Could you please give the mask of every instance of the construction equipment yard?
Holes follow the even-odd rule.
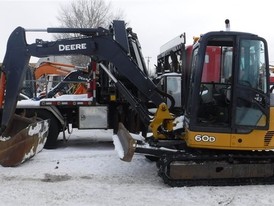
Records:
[[[1,34],[2,56],[0,63],[0,181],[0,206],[27,205],[50,205],[157,206],[161,205],[180,206],[274,205],[274,73],[272,33],[260,27],[271,12],[259,9],[252,0],[248,4],[248,10],[243,12],[244,5],[233,0],[216,10],[220,2],[183,2],[176,0],[168,2],[151,0],[145,2],[135,1],[126,4],[124,0],[77,0],[71,2],[72,10],[65,6],[69,1],[57,0],[61,9],[57,11],[57,4],[51,9],[40,1],[0,2],[1,15],[14,17],[7,22],[0,22],[3,33],[9,32],[9,36]],[[116,10],[120,5],[131,16],[125,17],[122,11],[107,17],[106,23],[85,24],[78,16],[88,17],[88,22],[92,22],[89,14],[98,13],[99,8],[90,3],[113,1]],[[54,20],[50,20],[51,13],[43,14],[42,10],[52,10],[60,15]],[[69,19],[77,10],[75,25],[60,21]],[[34,22],[35,10],[41,10],[38,24]],[[29,21],[22,17],[30,13],[32,17]],[[76,2],[84,8],[75,9]],[[222,26],[216,16],[224,21]],[[45,25],[42,19],[49,18]],[[140,12],[145,15],[141,19]]]

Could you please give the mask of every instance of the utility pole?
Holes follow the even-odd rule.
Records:
[[[149,56],[145,57],[147,58],[147,68],[149,71],[149,65],[151,57]]]

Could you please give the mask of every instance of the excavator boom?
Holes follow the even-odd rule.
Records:
[[[88,56],[96,56],[98,62],[105,60],[112,63],[116,68],[121,76],[126,77],[134,85],[135,85],[144,96],[149,98],[154,104],[159,105],[162,101],[162,97],[158,92],[156,87],[153,83],[138,66],[128,55],[129,50],[127,42],[127,37],[124,21],[114,21],[113,26],[114,33],[109,31],[109,30],[98,28],[97,32],[92,28],[88,34],[89,29],[79,29],[78,33],[83,33],[88,36],[77,38],[59,40],[51,42],[41,40],[29,45],[26,43],[25,36],[25,30],[21,27],[16,28],[9,38],[6,55],[3,64],[3,71],[6,76],[6,91],[5,104],[2,116],[2,120],[1,124],[4,129],[7,126],[15,109],[17,100],[17,96],[20,92],[23,79],[22,74],[26,71],[29,60],[31,56],[39,57],[43,57],[51,55],[71,55],[80,54]],[[47,31],[54,32],[76,32],[78,29],[52,28]],[[14,82],[18,82],[18,84],[14,84]],[[146,81],[141,80],[146,79]]]
[[[1,128],[0,133],[3,137],[10,136],[13,141],[10,145],[14,146],[19,145],[21,140],[16,134],[10,134],[8,129],[12,124],[12,120],[16,109],[17,99],[21,89],[23,80],[23,75],[26,71],[31,56],[38,57],[75,55],[85,55],[91,57],[99,63],[105,61],[112,63],[115,68],[115,74],[107,68],[103,68],[110,76],[117,88],[128,102],[134,108],[140,113],[140,116],[147,125],[150,120],[149,114],[144,105],[139,103],[139,99],[130,93],[119,79],[120,78],[125,78],[137,88],[142,96],[152,101],[155,105],[159,105],[163,100],[156,87],[153,83],[147,76],[146,71],[138,66],[137,61],[130,57],[129,39],[128,35],[132,35],[132,39],[135,38],[133,33],[130,34],[131,30],[126,30],[124,21],[113,21],[113,25],[109,30],[102,28],[93,28],[89,29],[75,28],[49,28],[45,31],[49,33],[76,33],[82,36],[78,38],[61,39],[56,41],[50,41],[36,40],[36,42],[31,44],[27,44],[25,36],[27,31],[21,27],[16,28],[9,37],[6,54],[3,62],[1,75],[2,87],[0,91],[2,100],[1,105],[3,109],[2,113]],[[36,140],[31,140],[28,132],[23,132],[24,139],[28,140],[27,145],[19,159],[24,159],[26,153],[30,153],[32,146],[36,144]],[[42,140],[46,136],[48,127],[41,125],[47,125],[47,121],[39,124],[42,129],[37,132],[37,137]],[[11,148],[9,154],[16,154],[16,149]],[[118,72],[119,78],[115,76]],[[30,131],[26,127],[25,131]],[[7,156],[5,153],[3,156]]]

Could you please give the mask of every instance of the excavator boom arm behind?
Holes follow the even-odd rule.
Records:
[[[36,80],[43,76],[43,75],[48,74],[53,74],[66,75],[70,72],[76,69],[77,68],[73,65],[68,64],[64,64],[53,62],[42,62],[34,71],[34,75]]]
[[[2,127],[4,128],[8,125],[12,115],[14,113],[17,101],[17,97],[20,91],[23,79],[22,78],[23,74],[26,70],[29,60],[31,56],[40,57],[45,57],[51,55],[78,55],[95,56],[99,62],[104,60],[113,63],[120,75],[127,78],[147,99],[151,100],[157,107],[163,101],[162,96],[157,91],[156,87],[152,81],[145,75],[134,61],[129,55],[127,41],[127,35],[124,22],[122,21],[113,21],[113,30],[109,31],[99,27],[97,32],[93,29],[91,33],[86,36],[82,36],[78,38],[69,39],[65,39],[49,42],[45,42],[41,40],[29,45],[26,43],[25,36],[25,31],[22,27],[18,27],[11,35],[7,47],[7,53],[3,65],[3,70],[7,77],[5,102],[2,117]],[[62,30],[62,28],[56,29],[56,28],[49,31],[54,32],[77,32],[77,28],[72,31],[66,29]],[[82,30],[80,28],[79,33],[81,34]],[[14,82],[18,82],[18,84],[14,84]],[[134,107],[137,105],[131,105]]]

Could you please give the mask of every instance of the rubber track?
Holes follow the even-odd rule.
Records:
[[[211,179],[207,179],[177,180],[171,179],[166,173],[166,171],[169,171],[169,166],[171,162],[176,161],[208,162],[217,161],[225,161],[230,164],[234,161],[251,164],[254,163],[269,163],[274,164],[274,152],[272,151],[243,152],[219,152],[206,150],[201,152],[201,149],[197,151],[193,150],[188,152],[183,152],[172,154],[165,154],[161,157],[157,163],[159,169],[158,174],[163,179],[165,183],[173,187],[194,186],[226,186],[249,185],[259,185],[274,184],[274,176],[265,178],[266,177],[252,178],[235,178]]]

